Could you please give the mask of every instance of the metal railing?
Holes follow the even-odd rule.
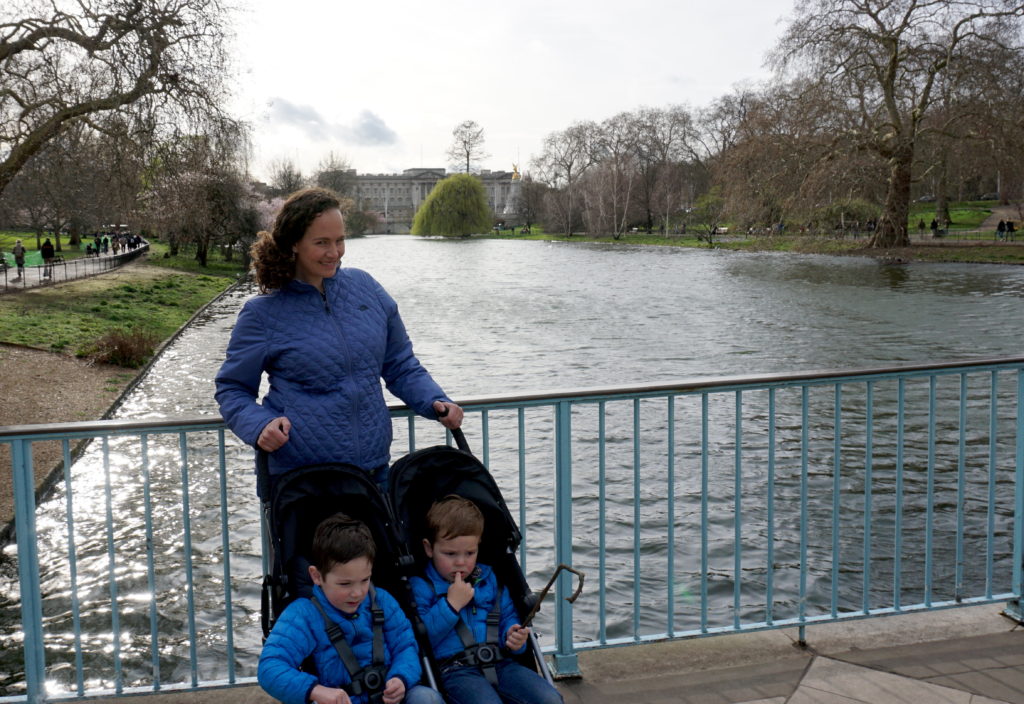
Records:
[[[633,387],[461,399],[475,451],[495,475],[524,535],[519,560],[531,584],[543,583],[554,565],[565,562],[589,574],[583,596],[572,605],[563,600],[572,590],[567,574],[536,623],[558,672],[573,673],[580,650],[722,633],[799,626],[848,619],[1007,601],[1007,611],[1020,620],[1024,527],[1024,357],[878,369],[715,378]],[[0,428],[0,446],[9,445],[14,479],[18,573],[0,597],[0,653],[23,647],[25,682],[4,691],[9,701],[38,701],[252,683],[260,645],[258,586],[264,570],[251,452],[226,431],[219,418],[119,421]],[[48,496],[37,500],[31,472],[34,445],[58,442],[64,467]],[[440,428],[395,405],[396,448],[443,443]]]
[[[52,263],[23,267],[20,271],[12,262],[0,261],[0,293],[11,292],[98,275],[117,268],[135,259],[149,250],[149,243],[144,243],[137,247],[117,254],[90,256],[70,259],[66,259],[59,254]]]

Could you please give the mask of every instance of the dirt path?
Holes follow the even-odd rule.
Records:
[[[101,418],[135,377],[134,371],[111,365],[103,365],[66,355],[29,348],[0,344],[0,426],[36,424],[92,420]],[[14,517],[12,480],[6,468],[11,467],[10,444],[0,444],[0,467],[5,469],[0,481],[0,542],[4,542],[8,526]],[[61,460],[62,448],[58,441],[34,443],[32,448],[35,479],[37,487]]]
[[[1020,224],[1024,219],[1016,206],[1011,205],[1005,206],[997,206],[993,208],[991,215],[986,218],[978,227],[979,230],[989,230],[994,233],[1000,220],[1006,221],[1011,220],[1015,222],[1018,232],[1021,230]]]

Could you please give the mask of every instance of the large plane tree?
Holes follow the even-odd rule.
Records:
[[[219,0],[79,0],[67,3],[38,0],[6,0],[0,9],[0,194],[29,159],[72,124],[84,121],[102,131],[104,117],[116,112],[129,113],[139,132],[184,129],[194,120],[202,121],[222,109],[228,60],[226,48],[229,15]]]
[[[837,152],[868,151],[884,159],[888,172],[883,211],[869,245],[881,248],[909,245],[907,222],[919,140],[942,96],[956,93],[1000,68],[989,59],[993,54],[1019,56],[1024,3],[1011,0],[801,0],[772,58],[780,76],[796,75],[819,97],[825,96],[850,115],[847,125],[833,140]],[[1015,60],[1003,68],[1020,71]]]

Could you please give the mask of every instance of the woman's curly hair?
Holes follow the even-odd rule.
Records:
[[[315,187],[298,191],[289,196],[277,215],[271,232],[261,231],[250,250],[257,282],[262,293],[282,288],[295,277],[295,260],[293,248],[304,235],[313,220],[324,212],[333,209],[341,209],[342,205],[339,196],[327,189]]]

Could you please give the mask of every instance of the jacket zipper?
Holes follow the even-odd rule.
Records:
[[[327,282],[324,282],[324,290],[320,292],[323,306],[326,315],[334,327],[344,351],[345,367],[350,386],[356,382],[352,367],[352,360],[349,347],[338,320],[334,316],[327,295]],[[358,403],[351,403],[352,410],[351,414],[355,451],[355,459],[363,461],[361,441],[362,434],[358,428]],[[358,394],[358,388],[353,391]],[[349,401],[354,401],[350,396]]]

